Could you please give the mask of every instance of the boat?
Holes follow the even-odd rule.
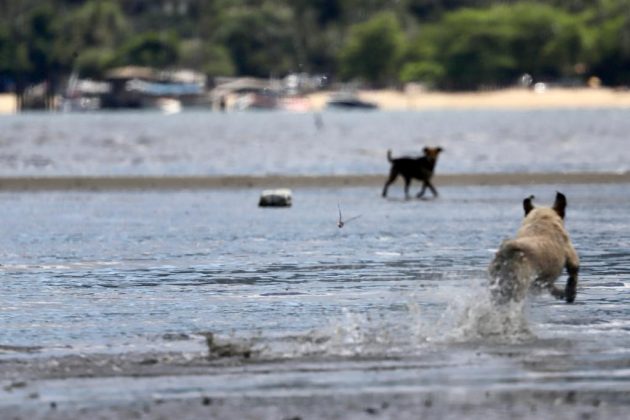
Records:
[[[326,105],[328,108],[347,109],[358,109],[367,110],[376,109],[379,107],[374,103],[362,100],[354,93],[343,92],[339,93],[332,94]]]

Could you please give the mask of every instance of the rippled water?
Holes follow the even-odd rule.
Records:
[[[257,192],[252,190],[191,192],[104,193],[5,193],[0,196],[3,225],[0,246],[1,267],[0,304],[3,329],[0,344],[44,347],[43,351],[121,351],[182,345],[201,346],[201,337],[176,344],[164,339],[173,334],[193,334],[210,331],[222,337],[248,341],[264,357],[319,355],[353,355],[386,357],[419,354],[436,345],[478,340],[473,318],[484,293],[485,269],[500,241],[515,232],[521,219],[520,198],[531,193],[551,202],[554,192],[549,186],[497,187],[442,188],[443,198],[433,201],[382,200],[372,188],[296,190],[294,208],[273,210],[256,208]],[[530,332],[497,338],[508,342],[562,340],[564,346],[588,348],[596,359],[604,354],[628,356],[630,337],[627,303],[630,292],[630,230],[626,185],[563,187],[570,203],[567,224],[583,262],[577,304],[569,306],[544,295],[532,300],[519,318]],[[336,227],[338,201],[347,216],[362,215],[342,229]]]
[[[167,386],[152,377],[124,385],[168,393],[191,389],[217,394],[237,392],[311,392],[347,389],[409,389],[476,386],[630,390],[630,233],[628,185],[541,185],[493,187],[441,187],[438,200],[381,199],[379,188],[307,188],[295,190],[291,209],[258,209],[258,191],[250,189],[197,191],[0,193],[0,359],[51,355],[162,351],[204,352],[204,333],[212,332],[218,339],[247,346],[256,357],[246,374],[233,376],[229,369],[211,377],[174,379]],[[389,114],[326,114],[324,132],[317,132],[307,115],[269,119],[269,114],[185,114],[158,118],[153,114],[62,116],[29,115],[0,119],[1,174],[222,173],[381,173],[384,149],[415,150],[417,144],[444,143],[449,151],[439,163],[444,172],[542,170],[622,170],[629,160],[623,137],[630,127],[620,111],[599,111],[501,112]],[[521,199],[535,193],[539,205],[550,203],[559,188],[570,200],[566,224],[582,262],[577,300],[572,306],[543,295],[529,299],[523,308],[504,315],[493,313],[485,301],[485,270],[500,242],[515,232],[522,218]],[[120,386],[101,381],[95,389],[121,397]],[[338,203],[346,218],[361,215],[341,229],[336,226]],[[59,394],[92,392],[82,386],[61,385]],[[559,115],[573,122],[560,128]],[[278,361],[271,374],[265,364],[270,361]],[[42,165],[29,163],[28,156],[37,156]],[[260,144],[260,135],[275,145]],[[387,131],[377,130],[388,120]],[[338,141],[345,132],[349,142]],[[450,123],[461,117],[461,126]]]
[[[424,145],[440,145],[446,149],[437,167],[444,173],[598,171],[613,172],[630,170],[630,148],[625,144],[630,125],[627,109],[570,110],[533,110],[511,111],[483,110],[443,110],[412,112],[326,112],[322,114],[323,128],[318,130],[313,114],[265,113],[230,113],[188,112],[166,116],[155,113],[27,114],[0,117],[0,175],[77,175],[148,174],[152,175],[317,174],[379,174],[387,171],[386,150],[391,148],[395,156],[406,154],[419,155]]]

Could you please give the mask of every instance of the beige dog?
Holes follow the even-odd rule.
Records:
[[[563,221],[567,203],[565,195],[558,192],[552,208],[535,208],[532,203],[533,195],[523,201],[525,217],[515,238],[503,242],[489,267],[490,279],[490,289],[495,302],[503,304],[512,300],[517,302],[523,300],[531,287],[541,289],[546,287],[554,297],[571,303],[575,300],[579,266],[579,259],[567,233]],[[554,283],[566,267],[569,276],[564,290],[556,287]]]

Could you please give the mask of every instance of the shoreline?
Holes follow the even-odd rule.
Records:
[[[507,110],[526,109],[582,109],[605,108],[630,108],[630,90],[617,89],[606,87],[591,88],[587,87],[568,87],[548,86],[541,90],[514,87],[489,90],[453,92],[427,90],[420,85],[409,84],[403,90],[390,88],[377,90],[361,89],[355,92],[360,99],[376,104],[380,110],[391,111],[414,111],[448,109],[460,110],[467,109],[503,109]],[[310,111],[320,111],[326,108],[326,103],[336,91],[324,90],[305,95]],[[0,94],[0,116],[18,114],[15,94]]]
[[[220,189],[265,188],[330,188],[353,187],[382,187],[387,175],[366,174],[362,175],[239,175],[217,176],[40,176],[0,177],[0,191],[67,191],[150,190],[197,190]],[[558,184],[595,184],[630,183],[630,172],[619,173],[605,172],[576,172],[572,173],[489,173],[467,174],[438,174],[433,179],[434,184],[440,186],[468,186]]]
[[[567,87],[548,87],[541,91],[523,88],[509,88],[483,91],[455,92],[429,91],[410,84],[405,90],[386,89],[380,90],[357,90],[357,96],[361,99],[376,104],[380,110],[396,111],[407,110],[456,109],[504,109],[508,110],[525,109],[576,109],[609,108],[630,108],[630,91],[609,88]],[[328,90],[307,95],[309,102],[314,110],[324,109],[331,94]]]

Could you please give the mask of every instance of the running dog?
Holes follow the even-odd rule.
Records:
[[[533,196],[526,198],[523,202],[525,217],[514,239],[504,240],[489,267],[490,281],[490,290],[495,303],[504,304],[511,300],[518,302],[524,299],[530,289],[547,289],[556,299],[563,299],[568,303],[575,301],[579,267],[579,258],[564,227],[564,219],[567,202],[566,197],[558,191],[552,208],[535,208],[532,202]],[[564,291],[553,284],[561,274],[565,267],[569,275]]]
[[[389,186],[397,179],[398,175],[402,175],[406,184],[404,188],[406,198],[409,199],[409,188],[412,179],[417,179],[423,182],[421,191],[417,194],[417,198],[422,198],[428,186],[435,198],[439,194],[431,182],[438,156],[443,149],[439,147],[434,148],[424,147],[424,156],[417,158],[404,157],[393,159],[391,153],[391,149],[387,153],[387,158],[391,165],[389,177],[385,184],[381,196],[386,197]]]

